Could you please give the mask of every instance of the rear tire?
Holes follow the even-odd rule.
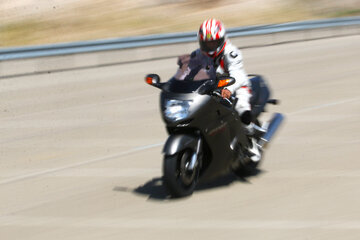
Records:
[[[259,150],[261,155],[261,157],[259,161],[255,162],[250,159],[247,154],[240,154],[238,161],[238,164],[232,169],[235,174],[240,177],[244,177],[253,176],[257,174],[259,172],[258,167],[261,162],[263,158],[263,152],[260,148]]]
[[[257,162],[253,162],[251,159],[247,158],[246,159],[240,160],[238,161],[241,161],[239,165],[235,168],[233,168],[233,171],[237,176],[242,177],[246,177],[255,175],[259,172],[258,168],[257,168],[261,161],[261,160]]]
[[[199,176],[199,172],[200,168],[199,160],[198,158],[198,163],[195,167],[193,171],[190,171],[187,167],[191,160],[192,155],[195,152],[189,149],[183,151],[174,155],[164,157],[163,168],[163,178],[164,184],[172,197],[183,197],[188,196],[192,194],[197,184]]]

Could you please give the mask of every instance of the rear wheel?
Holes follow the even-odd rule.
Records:
[[[242,177],[252,176],[257,174],[259,172],[258,167],[262,160],[263,154],[262,150],[260,149],[259,148],[261,156],[260,160],[255,162],[256,161],[251,160],[248,154],[243,154],[241,153],[238,160],[237,159],[237,163],[234,167],[233,165],[233,171],[237,176]]]
[[[240,162],[234,169],[233,167],[233,171],[237,176],[241,177],[245,177],[252,176],[257,174],[259,170],[257,168],[261,160],[258,162],[253,162],[250,158],[246,158],[238,161],[240,161]]]
[[[190,169],[190,164],[194,151],[189,149],[188,149],[174,155],[164,157],[163,170],[163,175],[164,184],[172,197],[184,197],[192,194],[197,184],[199,176],[200,164],[198,159],[197,163],[193,169]]]

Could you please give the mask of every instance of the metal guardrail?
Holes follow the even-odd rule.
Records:
[[[10,60],[14,59],[31,58],[82,53],[100,51],[115,50],[142,47],[170,44],[191,42],[196,41],[196,32],[188,32],[186,33],[176,33],[156,35],[123,38],[80,42],[57,44],[15,48],[10,48],[0,49],[0,61]],[[283,32],[307,30],[343,26],[360,25],[360,16],[355,17],[350,17],[321,20],[294,22],[281,24],[267,25],[263,25],[248,27],[231,28],[227,30],[228,37],[235,37],[256,35],[269,34]]]

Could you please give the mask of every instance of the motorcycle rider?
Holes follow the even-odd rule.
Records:
[[[197,35],[200,47],[201,48],[196,50],[191,54],[198,54],[202,53],[205,54],[213,59],[217,73],[222,74],[227,74],[235,79],[235,83],[228,87],[222,89],[221,94],[223,98],[230,98],[233,94],[239,99],[235,107],[236,111],[238,112],[247,134],[251,143],[248,149],[249,155],[252,161],[259,161],[261,157],[261,154],[254,138],[250,137],[254,134],[254,123],[252,123],[251,107],[250,103],[251,93],[251,85],[244,68],[243,60],[241,51],[237,47],[233,45],[227,37],[224,25],[219,20],[213,19],[209,19],[204,21],[201,25]]]

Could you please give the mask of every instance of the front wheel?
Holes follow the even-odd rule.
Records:
[[[194,154],[193,150],[188,149],[170,156],[164,156],[163,171],[163,178],[164,184],[172,197],[184,197],[192,194],[196,186],[198,181],[200,168],[199,159],[197,159],[197,163],[193,169],[190,169],[191,160]]]

